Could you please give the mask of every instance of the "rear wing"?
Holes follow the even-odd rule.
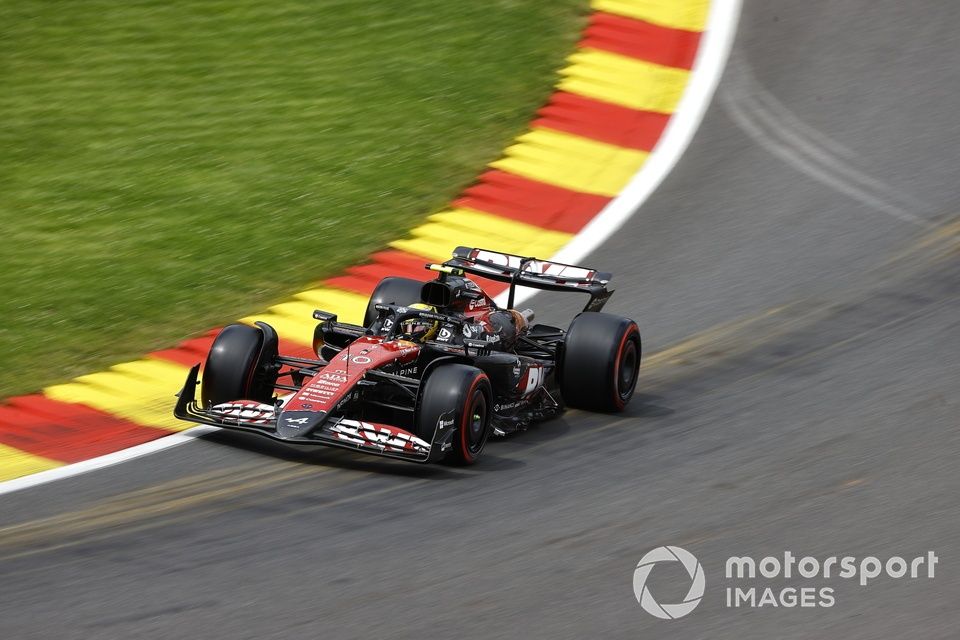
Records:
[[[565,264],[482,249],[459,246],[454,250],[452,258],[443,263],[444,266],[459,269],[466,273],[510,284],[507,308],[513,308],[516,285],[549,291],[576,291],[589,294],[590,298],[583,311],[600,311],[614,291],[605,288],[613,275],[585,267]]]

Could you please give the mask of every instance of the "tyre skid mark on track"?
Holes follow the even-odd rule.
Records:
[[[310,469],[300,469],[281,474],[276,478],[254,486],[244,483],[135,509],[120,513],[106,523],[96,521],[97,506],[68,515],[74,520],[92,518],[91,526],[85,526],[81,532],[62,530],[63,525],[56,517],[47,522],[34,523],[30,522],[10,528],[9,534],[0,529],[0,535],[13,537],[10,545],[15,549],[9,553],[0,552],[0,562],[12,561],[70,548],[99,543],[113,538],[169,526],[180,525],[239,509],[262,508],[266,505],[275,504],[278,498],[302,496],[298,491],[287,495],[281,490],[288,486],[300,487],[303,482],[310,480],[311,499],[315,504],[290,510],[280,510],[269,513],[257,513],[257,521],[263,521],[300,515],[418,486],[431,481],[424,478],[395,483],[369,491],[351,492],[342,490],[359,481],[355,477]],[[313,494],[318,489],[330,489],[342,492],[339,496],[326,499]],[[4,571],[6,577],[25,574],[43,567],[38,566]],[[257,497],[265,489],[275,489],[270,494]],[[318,476],[322,478],[324,486],[318,488],[316,480]],[[50,543],[38,548],[31,545],[45,541]],[[8,546],[6,540],[0,548]],[[70,539],[62,539],[69,534]]]
[[[841,156],[849,156],[853,153],[803,122],[759,84],[746,60],[736,55],[727,70],[726,81],[719,95],[720,101],[728,115],[740,129],[762,148],[804,174],[868,206],[900,220],[924,228],[932,228],[933,224],[912,212],[929,208],[918,199],[858,169]]]
[[[221,473],[221,478],[213,479],[199,490],[190,485],[153,499],[138,492],[124,494],[76,512],[69,512],[38,521],[23,523],[0,529],[0,548],[29,548],[0,556],[1,561],[49,552],[72,546],[97,542],[114,536],[184,522],[247,506],[239,497],[278,487],[308,477],[316,484],[316,480],[344,482],[348,479],[339,477],[331,471],[299,466],[278,471],[275,465],[265,465],[250,475],[238,478]],[[268,501],[276,498],[272,493],[264,499]],[[51,542],[64,537],[71,539],[60,542]]]

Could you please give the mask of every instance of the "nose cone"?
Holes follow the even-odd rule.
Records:
[[[325,421],[327,416],[326,412],[301,411],[289,411],[281,414],[277,423],[277,435],[283,438],[290,439],[303,438],[308,436]]]

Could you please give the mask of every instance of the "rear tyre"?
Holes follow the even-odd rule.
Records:
[[[275,363],[278,353],[276,332],[268,325],[259,322],[257,327],[240,324],[229,325],[220,331],[209,351],[203,371],[201,386],[201,402],[207,407],[235,400],[246,399],[268,404],[272,403],[274,385],[276,381],[278,368]]]
[[[390,304],[408,306],[420,302],[422,288],[424,283],[414,279],[399,277],[387,277],[381,280],[371,295],[364,317],[363,326],[368,328],[378,316],[376,304]]]
[[[596,312],[584,312],[573,319],[565,339],[559,369],[560,390],[566,404],[572,407],[593,411],[612,412],[622,411],[633,395],[638,376],[641,353],[641,341],[638,327],[632,320],[614,315]]]
[[[431,371],[425,382],[416,423],[416,435],[431,443],[438,421],[446,414],[452,416],[456,430],[446,460],[455,464],[466,465],[475,463],[482,451],[490,434],[491,428],[490,418],[492,413],[492,388],[488,376],[476,367],[460,364],[444,364]]]

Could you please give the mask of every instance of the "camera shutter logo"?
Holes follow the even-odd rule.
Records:
[[[635,595],[642,608],[651,615],[661,619],[677,619],[691,613],[698,605],[703,596],[705,588],[705,577],[702,567],[694,555],[684,549],[676,546],[661,546],[650,551],[641,558],[634,573],[633,584]],[[687,572],[691,580],[691,585],[682,602],[673,604],[662,604],[656,601],[646,585],[647,580],[655,565],[669,562],[680,562]]]

